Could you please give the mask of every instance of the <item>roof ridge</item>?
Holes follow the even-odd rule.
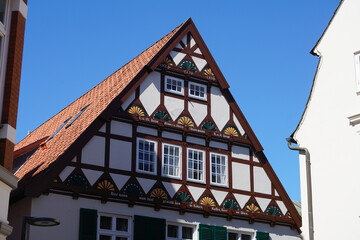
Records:
[[[104,82],[123,69],[132,62],[152,47],[159,43],[162,40],[171,34],[175,31],[181,28],[186,22],[186,21],[176,27],[162,38],[158,40],[140,53],[123,65],[97,84],[90,89],[86,92],[67,105],[62,109],[49,118],[31,132],[17,143],[16,143],[15,147],[20,144],[27,139],[29,139],[35,131],[39,129],[45,124],[52,119],[62,113],[62,112],[82,98],[90,92],[101,85],[105,83]],[[21,147],[22,148],[27,146],[38,140],[39,139],[35,139],[35,140]],[[171,38],[170,38],[165,42],[167,43]],[[64,118],[66,119],[67,117],[71,117],[69,116],[68,116]]]

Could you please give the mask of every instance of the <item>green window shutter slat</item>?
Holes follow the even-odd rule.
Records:
[[[166,220],[164,219],[147,217],[135,215],[134,218],[134,240],[143,240],[148,239],[165,240],[166,238]]]
[[[79,240],[96,240],[97,236],[97,210],[80,208],[80,214],[79,233]]]
[[[262,232],[258,232],[260,231],[256,232],[256,240],[268,240],[270,239],[269,234],[270,233]]]
[[[210,240],[214,239],[212,238],[213,234],[213,230],[212,226],[203,224],[200,224],[199,227],[199,240]]]
[[[224,227],[217,226],[213,226],[213,239],[216,240],[227,240],[227,229]]]

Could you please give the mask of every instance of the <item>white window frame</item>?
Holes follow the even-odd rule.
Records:
[[[182,173],[182,146],[178,145],[171,144],[167,143],[163,143],[162,146],[162,169],[161,167],[162,176],[171,178],[180,179],[181,179]],[[164,155],[165,146],[167,146],[179,148],[179,170],[178,175],[174,175],[166,174],[164,172],[164,161],[165,153]]]
[[[196,227],[195,225],[191,225],[185,224],[174,222],[166,222],[166,240],[183,240],[182,235],[182,228],[185,227],[192,228],[192,240],[196,239],[196,235],[197,231],[196,232]],[[179,234],[178,238],[170,237],[168,237],[168,225],[172,225],[180,227],[179,228],[178,234]]]
[[[210,181],[211,185],[221,186],[224,187],[228,187],[228,180],[229,176],[228,167],[228,157],[227,155],[214,152],[210,152],[210,157],[209,161],[210,167]],[[212,166],[212,156],[215,155],[222,157],[225,157],[225,181],[224,183],[220,183],[214,182],[212,180],[213,171]],[[218,174],[220,173],[216,173],[214,174]]]
[[[360,52],[356,52],[354,55],[355,69],[356,78],[357,94],[360,95]]]
[[[207,99],[207,86],[203,84],[193,83],[195,82],[189,82],[188,85],[188,93],[189,97],[197,99],[206,101]],[[204,97],[194,95],[190,94],[191,89],[190,88],[191,85],[201,87],[205,88],[204,89]]]
[[[227,230],[227,238],[229,233],[233,233],[238,234],[238,236],[237,240],[242,240],[242,236],[243,234],[246,235],[250,235],[250,239],[253,240],[255,235],[255,233],[251,232],[246,232],[234,230]]]
[[[206,155],[205,151],[197,149],[191,148],[187,148],[186,157],[186,162],[187,170],[186,168],[187,180],[190,181],[200,183],[205,183],[206,179],[206,171],[205,167],[206,159]],[[189,157],[188,159],[189,154],[189,150],[200,152],[203,154],[203,160],[202,169],[203,179],[201,180],[196,179],[192,178],[189,177]]]
[[[158,174],[157,173],[157,142],[155,141],[143,138],[137,138],[136,158],[136,171],[140,173],[144,173],[154,175]],[[153,172],[149,171],[147,171],[139,169],[139,143],[140,141],[151,142],[149,143],[154,143],[154,154],[155,152],[154,161],[154,170]]]
[[[103,235],[110,236],[112,240],[116,240],[116,237],[124,237],[130,240],[132,239],[131,235],[132,231],[132,220],[130,216],[121,215],[105,213],[99,213],[99,216],[97,222],[98,222],[97,227],[97,240],[100,240],[100,235]],[[116,218],[120,218],[127,219],[128,221],[128,231],[126,232],[124,231],[120,231],[116,230]],[[101,216],[107,217],[111,217],[112,219],[112,229],[110,230],[106,229],[102,229],[100,228],[100,224]]]
[[[164,83],[164,90],[167,92],[173,93],[178,95],[182,95],[183,97],[184,93],[184,80],[182,79],[170,76],[165,76]],[[175,90],[169,89],[167,87],[167,81],[168,79],[175,80],[178,82],[176,83],[180,82],[181,84],[181,90],[180,92]]]

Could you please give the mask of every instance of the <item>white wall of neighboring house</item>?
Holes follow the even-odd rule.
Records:
[[[360,113],[360,89],[356,77],[356,73],[355,54],[360,52],[360,30],[359,26],[360,20],[360,0],[344,0],[327,29],[313,51],[319,56],[319,64],[313,87],[306,110],[297,130],[293,136],[300,146],[308,149],[310,153],[312,177],[312,186],[314,217],[314,239],[357,239],[360,223],[360,176],[359,172],[360,166],[360,123],[350,118]],[[305,163],[305,156],[300,154],[301,189],[303,226],[303,232],[307,240],[307,205]]]

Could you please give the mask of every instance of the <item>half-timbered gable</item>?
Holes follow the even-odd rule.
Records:
[[[176,235],[174,229],[186,239],[241,239],[241,229],[245,229],[244,239],[268,239],[269,232],[273,239],[287,239],[298,234],[301,220],[292,203],[263,153],[261,146],[231,94],[227,83],[190,18],[176,29],[57,115],[50,120],[57,118],[54,124],[44,124],[18,144],[16,161],[20,161],[28,152],[28,159],[17,171],[21,187],[13,196],[42,196],[46,192],[54,200],[58,195],[70,197],[68,203],[84,201],[88,215],[95,209],[100,216],[97,239],[108,239],[106,229],[100,226],[108,221],[126,221],[132,218],[134,226],[130,227],[130,221],[126,225],[128,230],[123,239],[144,239],[138,231],[141,224],[151,226],[152,221],[159,221],[157,226],[166,224],[166,236],[170,239]],[[41,129],[45,127],[52,130],[46,134],[52,135],[45,139]],[[107,207],[100,207],[95,203],[102,203]],[[115,218],[118,212],[122,217]],[[55,146],[62,149],[52,150]]]

